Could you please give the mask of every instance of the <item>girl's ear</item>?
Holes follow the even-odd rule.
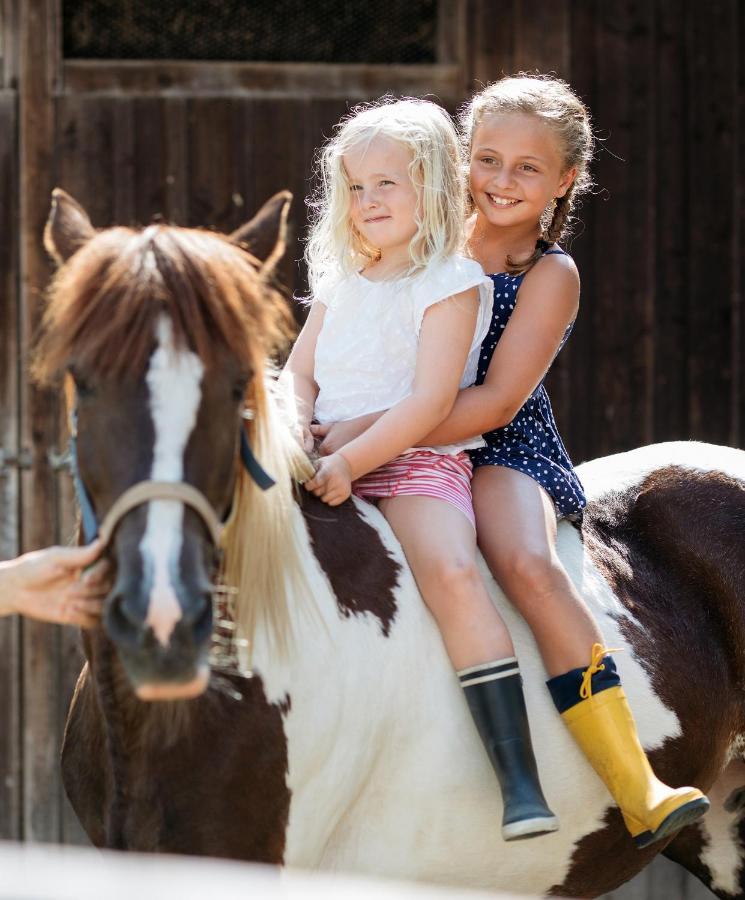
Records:
[[[577,173],[576,167],[573,167],[561,176],[559,187],[555,196],[558,197],[563,197],[567,192],[575,180]]]

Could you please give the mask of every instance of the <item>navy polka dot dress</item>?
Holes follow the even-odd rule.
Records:
[[[542,381],[518,412],[510,424],[484,434],[487,446],[468,451],[474,467],[485,465],[502,465],[522,472],[537,480],[553,499],[558,516],[578,520],[586,503],[584,492],[557,429],[548,395]],[[490,329],[482,344],[476,385],[483,383],[495,348],[515,306],[519,289],[525,274],[514,276],[504,273],[498,273],[490,276],[494,284],[494,304]],[[572,324],[567,329],[559,349],[564,345],[572,329]],[[555,248],[545,253],[564,253]]]

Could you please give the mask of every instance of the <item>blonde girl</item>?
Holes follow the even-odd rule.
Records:
[[[486,445],[470,451],[474,467],[473,494],[480,548],[498,583],[532,628],[549,675],[548,688],[566,725],[618,803],[628,829],[639,848],[666,837],[705,812],[709,803],[699,790],[689,787],[674,790],[656,779],[640,743],[613,659],[605,647],[599,627],[559,560],[555,549],[557,520],[562,517],[579,518],[585,503],[584,493],[558,432],[543,381],[550,365],[571,332],[579,304],[579,276],[572,258],[557,244],[565,233],[575,199],[589,188],[593,139],[588,110],[566,83],[554,78],[519,75],[502,79],[476,95],[462,112],[461,125],[468,165],[473,214],[469,222],[468,249],[489,274],[495,291],[492,320],[481,350],[476,385],[460,392],[449,417],[424,440],[443,444],[482,432]],[[322,430],[326,450],[344,443],[369,424],[369,419]]]
[[[306,449],[312,449],[311,420],[322,424],[377,412],[375,424],[340,450],[323,457],[307,489],[332,506],[355,494],[377,501],[401,543],[424,598],[436,620],[500,782],[504,803],[502,834],[508,840],[555,830],[557,824],[543,797],[536,772],[520,678],[511,640],[477,572],[473,508],[470,489],[471,465],[465,450],[484,444],[481,438],[427,443],[422,441],[450,412],[459,389],[475,382],[479,347],[489,328],[493,286],[478,263],[459,254],[463,243],[464,195],[457,138],[449,116],[437,106],[426,101],[402,100],[357,109],[339,125],[320,157],[320,188],[307,253],[312,299],[309,316],[286,366],[284,377],[292,380]]]

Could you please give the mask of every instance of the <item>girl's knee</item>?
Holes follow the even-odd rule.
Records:
[[[475,558],[466,556],[452,556],[454,557],[434,561],[431,570],[432,580],[442,587],[443,592],[458,595],[462,594],[466,595],[481,583],[481,577],[479,573]]]
[[[559,585],[563,572],[560,563],[549,550],[534,550],[525,546],[514,550],[501,560],[497,576],[498,580],[503,580],[505,584],[514,588],[527,590],[534,594],[541,595],[552,592]]]
[[[420,584],[421,592],[428,607],[438,619],[463,615],[486,593],[475,559],[455,556],[447,559],[433,559],[427,569],[427,576]]]

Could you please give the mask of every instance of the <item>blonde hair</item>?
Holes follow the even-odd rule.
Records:
[[[419,198],[416,220],[417,229],[410,243],[410,273],[460,250],[464,243],[465,186],[456,131],[448,114],[433,102],[409,98],[398,100],[384,98],[374,103],[357,106],[336,126],[334,135],[319,152],[316,163],[318,186],[316,193],[308,201],[311,212],[311,225],[305,255],[308,268],[311,294],[316,295],[320,286],[328,278],[341,277],[359,269],[380,257],[379,249],[371,246],[352,225],[350,219],[351,204],[350,187],[342,158],[349,151],[378,137],[385,137],[403,144],[413,155],[407,170]]]
[[[471,99],[459,112],[460,133],[466,162],[470,161],[473,134],[484,119],[492,115],[521,114],[536,116],[548,125],[557,137],[562,156],[562,173],[576,168],[576,175],[564,196],[556,199],[554,207],[541,223],[541,233],[533,253],[529,258],[519,261],[507,257],[507,269],[510,274],[521,274],[529,270],[541,257],[547,245],[558,241],[570,233],[573,220],[571,214],[578,199],[592,188],[593,184],[589,168],[593,156],[595,143],[589,110],[566,82],[553,76],[536,73],[522,73],[512,76],[507,76],[489,85]]]
[[[241,465],[239,469],[231,515],[224,532],[223,576],[226,584],[238,588],[234,612],[240,635],[252,646],[258,625],[263,625],[274,648],[280,655],[286,655],[294,643],[291,610],[292,599],[300,602],[302,611],[317,616],[313,600],[313,591],[308,580],[307,541],[296,501],[296,484],[312,477],[315,469],[293,434],[294,407],[287,393],[287,386],[279,383],[270,370],[263,379],[258,375],[252,382],[249,404],[256,414],[247,424],[251,446],[257,458],[275,480],[275,485],[268,491],[261,490]]]

